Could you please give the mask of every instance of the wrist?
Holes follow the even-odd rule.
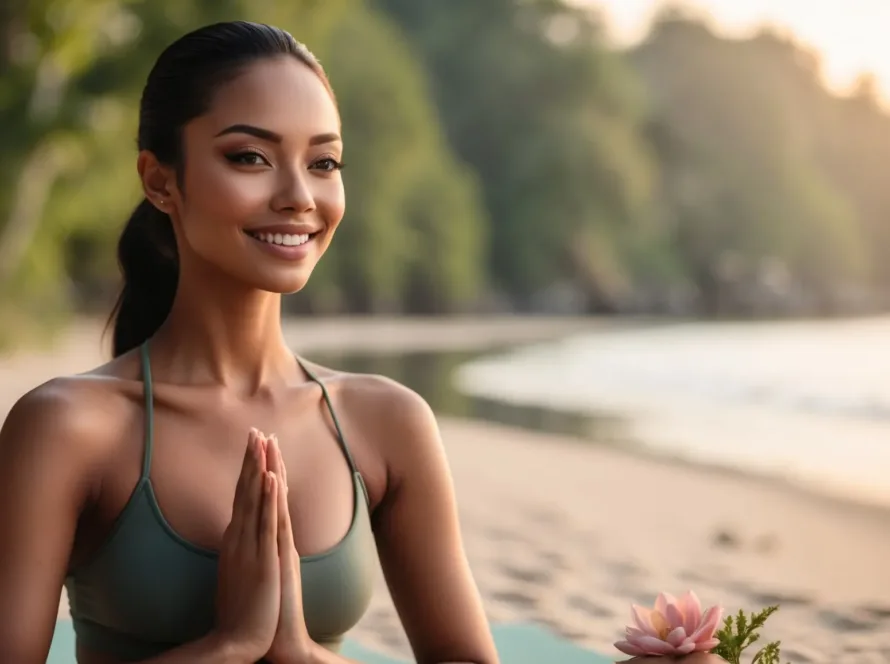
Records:
[[[254,664],[262,657],[262,653],[258,653],[256,648],[238,640],[229,635],[215,631],[206,636],[210,649],[214,654],[215,660],[221,664]]]
[[[272,653],[266,654],[266,660],[271,664],[319,664],[324,660],[321,660],[318,654],[323,648],[309,638],[305,642],[295,643],[279,654],[272,655]]]

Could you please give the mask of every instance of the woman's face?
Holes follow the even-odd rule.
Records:
[[[182,261],[188,260],[187,252],[251,287],[278,293],[291,293],[302,289],[328,246],[346,208],[340,169],[343,150],[338,110],[325,85],[309,67],[291,56],[253,62],[239,77],[217,89],[209,112],[189,123],[182,134],[185,159],[182,194],[178,196],[179,220],[177,231]]]

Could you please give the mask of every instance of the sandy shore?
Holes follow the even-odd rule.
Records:
[[[763,637],[783,639],[786,660],[793,663],[872,664],[890,660],[890,513],[839,503],[754,479],[642,458],[567,438],[475,422],[440,419],[458,493],[467,552],[492,621],[532,620],[544,623],[565,636],[607,652],[627,621],[630,601],[650,603],[658,591],[694,589],[706,603],[750,609],[778,602],[784,607],[771,621]],[[288,328],[288,338],[300,339],[300,347],[398,349],[422,342],[424,349],[435,348],[428,334],[434,334],[439,347],[463,347],[535,340],[578,330],[578,323],[541,319],[529,321],[513,320],[491,322],[378,322],[326,321]],[[52,375],[80,371],[101,361],[94,326],[84,325],[73,330],[55,352],[0,359],[0,418],[19,394]],[[353,635],[390,653],[408,655],[407,647],[381,577],[374,604]]]

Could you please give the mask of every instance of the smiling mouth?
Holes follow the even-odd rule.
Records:
[[[258,241],[273,245],[282,246],[299,246],[306,243],[315,236],[320,232],[311,233],[297,234],[266,233],[262,232],[243,231],[250,237]]]

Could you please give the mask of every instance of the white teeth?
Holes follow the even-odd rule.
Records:
[[[272,244],[287,246],[297,246],[306,243],[309,239],[309,234],[295,234],[249,233],[256,239]]]

